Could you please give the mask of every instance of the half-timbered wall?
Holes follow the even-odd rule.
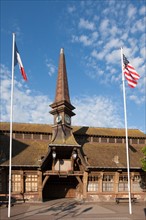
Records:
[[[46,185],[45,190],[45,199],[49,198],[65,196],[63,197],[75,197],[84,196],[83,193],[84,190],[86,191],[87,198],[94,197],[98,200],[103,195],[105,200],[110,197],[112,200],[118,194],[125,196],[128,191],[128,180],[127,173],[111,172],[104,172],[93,172],[87,173],[87,183],[86,188],[87,189],[83,189],[83,184],[77,183],[77,179],[67,176],[64,178],[60,178],[56,176],[56,178],[52,176]],[[43,199],[41,194],[42,184],[40,180],[41,176],[41,171],[29,171],[23,170],[25,171],[20,170],[14,171],[13,169],[12,174],[12,196],[20,199],[29,200],[41,200]],[[144,193],[146,189],[146,178],[144,174],[145,173],[131,172],[131,192],[133,195],[137,195],[139,199],[144,200]],[[8,195],[8,172],[5,176],[4,170],[0,172],[0,195]],[[48,192],[48,197],[46,196]],[[56,189],[60,189],[59,191]],[[73,183],[74,180],[74,185]]]

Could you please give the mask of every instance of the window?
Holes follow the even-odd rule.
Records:
[[[42,137],[43,140],[49,140],[50,138],[48,134],[43,134]]]
[[[137,144],[138,140],[136,139],[132,139],[132,144]]]
[[[122,138],[117,138],[116,141],[116,143],[122,143]]]
[[[103,192],[106,192],[113,191],[114,181],[114,176],[112,175],[104,175],[103,178]]]
[[[32,138],[31,134],[27,133],[29,134],[25,133],[27,134],[24,134],[24,139],[31,139]]]
[[[25,191],[28,192],[36,192],[38,188],[38,182],[37,175],[26,175],[25,180]]]
[[[97,192],[98,190],[98,176],[89,176],[88,179],[88,192]]]
[[[145,142],[145,140],[143,139],[139,139],[139,144],[144,144]]]
[[[132,183],[133,188],[133,192],[138,192],[143,191],[141,185],[141,180],[142,182],[141,177],[140,175],[134,175],[133,180],[132,178],[133,182],[133,185]]]
[[[99,142],[99,137],[95,137],[97,136],[93,137],[93,142]]]
[[[127,193],[128,189],[128,176],[126,175],[122,175],[119,177],[119,181],[118,190],[119,192],[123,192],[126,191]]]
[[[23,134],[21,133],[15,133],[15,138],[18,139],[22,139],[23,138]]]
[[[12,192],[21,192],[21,175],[19,174],[12,174]]]
[[[33,139],[40,139],[40,134],[33,134]]]
[[[109,143],[115,143],[115,138],[109,138]]]
[[[101,143],[107,143],[107,138],[103,137],[101,137]]]

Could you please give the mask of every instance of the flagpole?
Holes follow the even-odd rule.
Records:
[[[125,127],[126,143],[126,149],[127,165],[128,181],[128,188],[129,204],[129,214],[132,214],[131,196],[131,191],[130,176],[130,172],[129,157],[128,141],[128,135],[127,122],[127,118],[126,103],[126,95],[125,84],[125,80],[123,68],[123,50],[121,47],[121,61],[122,75],[123,89],[123,93],[124,109],[124,113],[125,123]]]
[[[14,85],[14,61],[15,45],[15,33],[12,33],[13,38],[12,45],[12,72],[11,87],[11,98],[10,113],[10,141],[9,156],[9,192],[8,207],[8,216],[10,219],[11,205],[11,181],[12,183],[11,178],[12,174],[11,176],[12,171],[11,173],[12,167],[12,132],[13,116],[13,101]]]

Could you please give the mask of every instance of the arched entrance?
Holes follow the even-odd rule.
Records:
[[[58,198],[75,198],[76,196],[76,191],[79,183],[75,176],[65,176],[51,175],[48,179],[44,187],[43,192],[43,200]]]

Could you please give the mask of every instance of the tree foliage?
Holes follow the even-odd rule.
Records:
[[[142,164],[142,168],[145,172],[146,170],[146,146],[142,148],[142,153],[143,151],[144,156],[141,160]]]

